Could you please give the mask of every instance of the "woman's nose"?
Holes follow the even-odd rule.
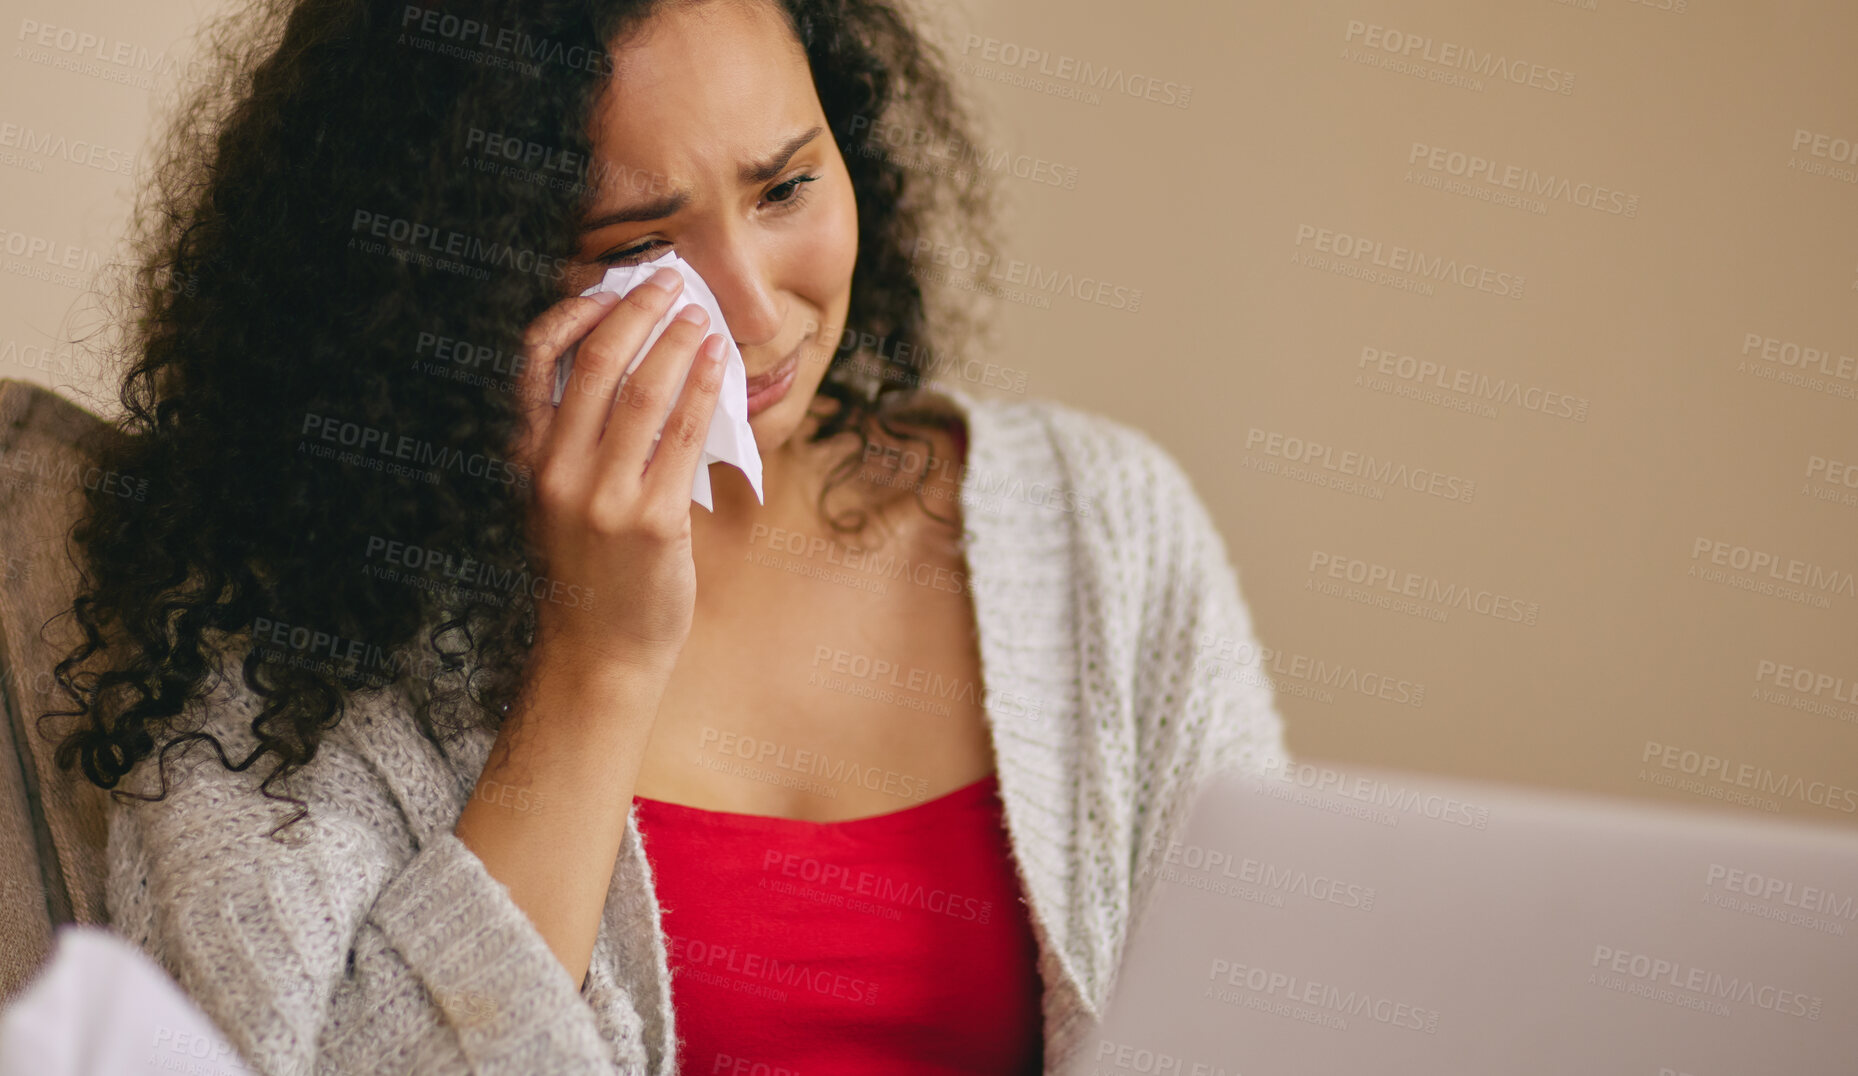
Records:
[[[775,342],[780,335],[785,318],[785,312],[764,261],[750,243],[721,244],[687,254],[686,259],[713,292],[730,332],[740,348],[748,348]]]

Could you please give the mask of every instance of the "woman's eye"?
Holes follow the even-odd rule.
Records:
[[[599,255],[594,260],[607,265],[628,265],[651,259],[657,249],[670,245],[660,239],[654,239]],[[819,180],[819,175],[799,175],[772,188],[765,194],[765,200],[788,210],[805,200],[802,185]]]
[[[768,192],[767,200],[777,203],[782,203],[798,201],[802,193],[800,189],[802,184],[814,182],[820,177],[816,175],[801,175],[787,181],[773,188]]]
[[[631,264],[644,259],[657,246],[664,242],[660,240],[651,240],[646,242],[613,251],[599,256],[594,260],[611,265],[620,265]]]

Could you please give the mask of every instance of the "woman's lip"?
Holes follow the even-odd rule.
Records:
[[[746,411],[751,417],[782,399],[791,386],[797,375],[799,357],[806,341],[803,339],[790,355],[772,370],[747,380]]]
[[[783,378],[796,366],[801,352],[807,341],[804,337],[789,354],[774,368],[764,373],[748,378],[746,383],[747,393],[750,397],[767,388]]]

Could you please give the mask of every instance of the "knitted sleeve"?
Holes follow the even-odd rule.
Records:
[[[508,891],[446,826],[419,844],[379,768],[341,737],[332,735],[283,789],[307,802],[310,814],[273,840],[266,833],[293,808],[262,797],[256,788],[271,760],[234,774],[200,741],[171,754],[169,792],[163,800],[118,802],[110,809],[108,894],[112,926],[152,955],[205,1010],[257,1072],[269,1076],[378,1073],[611,1074],[619,1070],[588,1002]],[[208,725],[236,761],[252,741],[238,735],[256,709],[247,691],[217,697]],[[159,788],[142,766],[131,775],[139,792]]]
[[[1207,714],[1197,751],[1206,771],[1281,771],[1289,760],[1282,717],[1278,711],[1263,652],[1225,540],[1182,468],[1163,452],[1158,482],[1167,518],[1175,521],[1179,547],[1167,585],[1177,599],[1176,637],[1191,644],[1191,654],[1182,656],[1183,709],[1190,714]]]
[[[1133,878],[1151,877],[1168,842],[1184,822],[1201,783],[1217,773],[1281,771],[1290,762],[1284,730],[1250,614],[1222,536],[1184,470],[1168,452],[1139,432],[1136,437],[1137,472],[1146,486],[1151,521],[1136,677],[1138,755],[1142,766]]]

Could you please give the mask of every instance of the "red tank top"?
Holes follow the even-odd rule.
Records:
[[[1038,1076],[1043,1046],[1038,949],[1010,853],[995,774],[986,778],[935,799],[878,816],[826,823],[706,810],[635,796],[636,817],[654,875],[672,971],[680,1072],[740,1076],[827,1076],[983,1074]]]

